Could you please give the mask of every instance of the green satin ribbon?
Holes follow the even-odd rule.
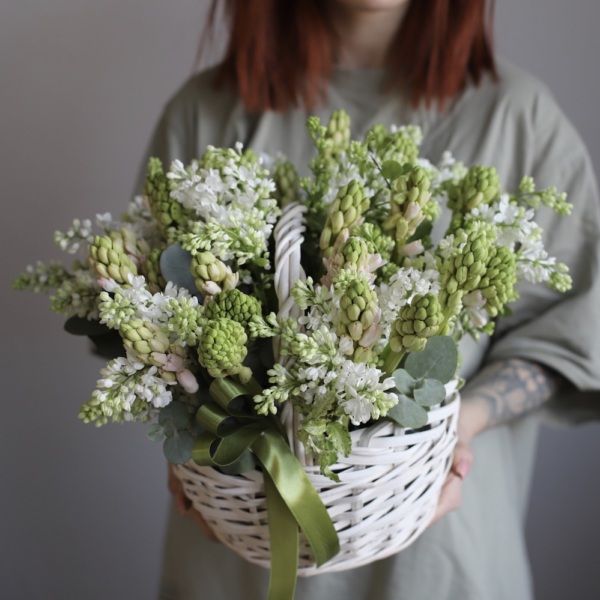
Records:
[[[320,566],[339,552],[339,539],[325,507],[302,467],[288,445],[283,429],[277,421],[251,413],[244,408],[244,400],[253,395],[244,386],[229,379],[216,378],[208,390],[213,401],[202,405],[196,415],[197,422],[207,430],[196,441],[192,456],[196,463],[205,466],[227,467],[236,463],[250,450],[263,466],[271,548],[271,570],[268,600],[293,600],[297,573],[299,528],[302,530],[312,550],[316,563]]]

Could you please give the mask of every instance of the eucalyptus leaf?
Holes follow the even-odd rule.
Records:
[[[163,444],[163,451],[168,461],[174,464],[182,464],[190,460],[192,456],[192,451],[194,444],[194,437],[187,431],[174,432],[176,433],[172,436],[166,438]]]
[[[177,429],[171,419],[164,419],[161,425],[163,431],[166,438],[170,438],[177,434]]]
[[[105,325],[96,320],[89,320],[81,317],[73,316],[68,319],[64,324],[64,330],[71,334],[82,336],[101,336],[109,334],[113,332]]]
[[[456,343],[450,336],[434,336],[428,340],[424,350],[420,352],[413,352],[408,355],[405,362],[404,367],[414,378],[419,379],[431,378],[446,383],[455,377],[458,364],[458,352]]]
[[[396,386],[396,390],[401,394],[412,396],[413,390],[417,384],[417,380],[416,380],[404,369],[397,369],[392,376],[395,382]]]
[[[440,403],[445,399],[446,393],[444,385],[440,381],[433,379],[424,379],[415,389],[413,395],[415,401],[420,405],[426,407],[430,407]]]
[[[398,395],[398,404],[388,411],[387,417],[394,421],[402,427],[415,429],[426,425],[428,417],[427,411],[410,398],[402,394]]]
[[[169,420],[177,430],[186,429],[190,422],[190,415],[185,405],[180,402],[174,401],[159,410],[158,423],[164,426]]]
[[[395,180],[402,174],[403,170],[402,166],[399,162],[392,160],[386,160],[382,165],[381,172],[384,178],[391,181]]]
[[[165,434],[163,428],[160,424],[156,423],[149,427],[147,433],[147,437],[152,441],[158,442],[165,439]]]
[[[164,279],[171,282],[179,287],[183,287],[195,295],[199,295],[195,283],[191,270],[191,253],[185,250],[178,244],[172,244],[163,251],[160,257],[160,267],[161,273]]]

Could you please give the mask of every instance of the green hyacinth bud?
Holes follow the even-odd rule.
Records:
[[[299,179],[296,170],[291,162],[286,160],[278,163],[273,171],[272,176],[275,183],[276,189],[273,197],[277,200],[280,207],[283,207],[297,199],[299,191]]]
[[[462,179],[448,188],[448,207],[454,212],[451,224],[451,228],[455,230],[459,229],[462,225],[463,221],[463,215],[481,204],[490,204],[501,192],[499,175],[496,168],[477,165],[470,168]]]
[[[410,304],[401,308],[397,319],[393,322],[390,338],[390,346],[393,351],[398,353],[404,351],[415,352],[424,350],[428,338],[437,334],[443,321],[443,315],[442,308],[436,295],[430,293],[425,295],[415,295]]]
[[[363,223],[355,229],[355,235],[362,238],[372,245],[374,249],[374,252],[379,253],[384,260],[390,260],[394,246],[394,240],[390,236],[386,235],[380,227],[373,223]]]
[[[226,318],[219,318],[212,320],[208,320],[204,325],[199,339],[198,352],[198,358],[201,365],[207,369],[210,376],[215,377],[224,377],[228,375],[238,375],[244,379],[248,379],[251,374],[247,368],[242,365],[247,353],[246,343],[248,339],[243,327],[236,321]]]
[[[408,163],[415,163],[418,157],[419,150],[418,145],[420,137],[420,130],[414,127],[403,127],[391,134],[383,125],[377,124],[367,134],[366,138],[369,149],[377,155],[381,163],[391,160],[401,164]]]
[[[326,156],[335,158],[345,151],[350,143],[351,129],[350,117],[344,110],[335,110],[332,114],[328,123],[325,129],[324,140],[326,143],[324,146]]]
[[[138,319],[133,319],[120,325],[119,332],[123,339],[123,342],[126,348],[135,352],[142,362],[159,366],[164,365],[164,356],[162,361],[160,355],[166,354],[169,350],[169,341],[167,337],[157,325]]]
[[[162,162],[157,158],[151,158],[148,165],[146,178],[144,188],[144,194],[148,197],[151,211],[163,232],[170,227],[175,227],[179,224],[183,223],[187,220],[184,208],[180,203],[170,197],[170,187],[168,178],[164,172]]]
[[[497,247],[497,251],[489,258],[485,275],[481,280],[478,287],[486,301],[485,309],[491,317],[495,317],[504,313],[506,304],[517,299],[518,295],[515,288],[517,283],[516,266],[516,260],[514,254],[508,247]]]
[[[250,296],[236,289],[222,291],[211,298],[204,306],[204,314],[206,318],[211,319],[227,318],[235,321],[246,327],[249,321],[256,317],[262,317],[262,308],[258,299],[253,296]]]
[[[362,270],[366,268],[369,262],[370,257],[376,252],[374,248],[368,241],[356,236],[351,236],[346,241],[338,254],[333,258],[339,268],[354,269]]]
[[[235,287],[237,283],[237,277],[226,264],[218,259],[210,251],[196,253],[192,257],[190,268],[195,280],[196,288],[204,294],[212,295],[226,289],[231,289]]]
[[[344,282],[345,289],[339,300],[340,316],[337,326],[337,334],[348,336],[356,343],[360,342],[364,335],[371,327],[379,322],[380,311],[378,305],[377,293],[372,289],[364,275],[360,275]]]
[[[445,311],[447,308],[450,314],[457,314],[461,307],[462,295],[480,288],[482,277],[486,274],[489,258],[496,253],[495,241],[496,237],[494,227],[490,225],[485,225],[466,230],[461,230],[455,235],[454,245],[456,250],[451,257],[442,261],[440,280],[441,287],[440,294],[440,300]]]
[[[426,170],[418,166],[405,165],[403,174],[394,181],[392,191],[389,215],[382,224],[383,231],[393,237],[398,248],[406,244],[407,240],[412,236],[425,217],[424,209],[431,197],[431,182]]]
[[[156,248],[147,255],[143,265],[143,273],[145,277],[149,291],[154,294],[164,290],[167,282],[162,276],[160,268],[160,258],[164,248]]]
[[[329,208],[326,223],[320,239],[320,249],[324,252],[334,245],[336,236],[344,229],[351,230],[359,221],[364,213],[369,207],[369,200],[366,196],[364,188],[360,182],[354,180],[340,189],[337,196]]]
[[[96,273],[99,278],[112,279],[121,284],[128,284],[128,274],[138,275],[137,267],[126,251],[124,238],[121,231],[112,231],[109,235],[103,236],[96,236],[90,247],[89,262],[91,267]]]

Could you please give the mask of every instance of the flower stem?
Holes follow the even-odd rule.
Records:
[[[384,350],[382,354],[383,360],[383,365],[382,369],[387,376],[391,376],[398,366],[406,354],[406,351],[404,350],[400,352],[393,352],[388,344]]]

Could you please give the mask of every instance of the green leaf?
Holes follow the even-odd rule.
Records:
[[[118,331],[113,330],[109,330],[108,333],[100,335],[88,335],[93,345],[92,352],[97,355],[110,360],[122,356],[126,356],[126,351],[123,344],[123,340]]]
[[[112,333],[112,331],[105,325],[96,320],[89,320],[81,317],[73,316],[68,319],[64,324],[64,329],[70,334],[82,336],[100,336]]]
[[[398,395],[398,404],[388,411],[387,417],[394,421],[402,427],[416,429],[426,425],[428,417],[427,412],[424,408],[420,406],[412,399],[402,394]]]
[[[420,223],[415,232],[407,241],[409,243],[416,240],[421,240],[426,237],[430,235],[433,229],[433,221],[426,219]]]
[[[190,420],[190,415],[185,405],[180,402],[174,401],[159,410],[158,423],[164,426],[167,422],[171,422],[176,429],[179,430],[185,429],[189,426]]]
[[[413,390],[418,382],[404,369],[397,369],[392,375],[395,382],[397,391],[401,394],[412,396]]]
[[[175,434],[166,438],[163,444],[163,451],[168,461],[174,464],[182,464],[190,460],[192,456],[192,451],[194,444],[194,437],[187,431],[182,431],[180,432],[175,432]]]
[[[345,456],[350,454],[352,443],[350,434],[348,430],[342,423],[336,422],[332,422],[327,425],[327,434],[335,450]]]
[[[446,383],[455,377],[458,365],[458,352],[456,343],[450,336],[434,336],[428,340],[424,350],[420,352],[413,352],[408,355],[405,362],[404,367],[415,379],[423,379],[428,378],[435,379],[443,383]]]
[[[147,436],[150,440],[155,442],[162,441],[165,437],[165,433],[162,426],[157,423],[150,426],[147,432]]]
[[[420,382],[418,386],[414,391],[413,396],[415,401],[420,405],[426,407],[430,407],[440,403],[445,399],[446,393],[444,386],[440,381],[433,379],[425,379],[424,381]]]
[[[402,174],[403,170],[402,165],[396,161],[390,160],[386,160],[382,165],[381,172],[383,177],[391,181],[395,180]]]
[[[171,282],[179,287],[183,287],[195,295],[198,295],[193,275],[190,268],[192,255],[178,244],[172,244],[163,251],[160,257],[160,267],[161,273],[164,279]]]

